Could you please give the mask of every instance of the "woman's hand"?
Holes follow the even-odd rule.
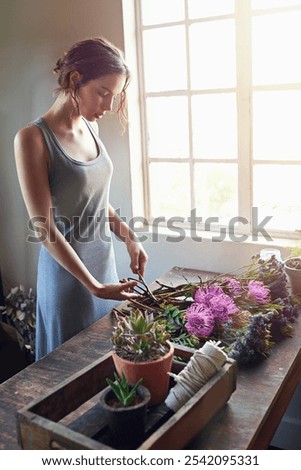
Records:
[[[127,243],[127,248],[130,258],[131,261],[130,266],[131,269],[134,274],[141,274],[143,277],[146,266],[148,259],[148,257],[140,242],[130,239]]]
[[[100,298],[115,300],[120,300],[122,301],[135,299],[141,296],[133,291],[133,290],[137,283],[136,281],[124,281],[124,280],[118,284],[99,284],[98,286],[94,286],[91,290],[92,294]]]

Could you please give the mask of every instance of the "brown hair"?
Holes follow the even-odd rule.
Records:
[[[123,125],[127,123],[126,109],[126,89],[130,80],[130,72],[124,60],[122,52],[115,46],[107,40],[103,38],[92,38],[75,43],[61,58],[59,58],[53,71],[58,74],[58,82],[59,86],[56,91],[59,92],[63,91],[67,92],[71,92],[70,81],[70,74],[74,71],[78,71],[81,76],[81,78],[74,93],[82,86],[91,80],[99,78],[106,75],[115,74],[124,75],[126,79],[125,84],[120,96],[117,112]],[[73,97],[76,101],[76,96]]]

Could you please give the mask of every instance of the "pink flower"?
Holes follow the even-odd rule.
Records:
[[[223,293],[211,299],[210,303],[210,307],[213,314],[215,318],[217,318],[223,322],[226,322],[229,318],[229,316],[234,314],[238,312],[239,310],[237,306],[235,304],[231,297]]]
[[[210,285],[204,288],[200,288],[195,292],[194,299],[196,303],[200,303],[204,305],[205,306],[210,307],[210,300],[215,297],[224,293],[221,287],[212,285]]]
[[[208,336],[212,333],[215,323],[214,318],[210,309],[206,309],[201,304],[193,303],[187,310],[186,315],[187,321],[185,326],[188,332],[197,336]]]
[[[227,278],[228,283],[227,287],[228,287],[232,295],[233,294],[235,296],[240,295],[242,292],[242,288],[241,283],[237,280],[233,278],[229,278],[228,280]]]
[[[223,292],[222,288],[218,286],[210,285],[204,289],[200,288],[196,291],[194,299],[196,303],[204,309],[210,310],[213,317],[218,319],[224,322],[228,320],[229,315],[237,313],[239,309],[236,306],[234,302],[231,297]]]
[[[270,292],[269,290],[263,283],[259,281],[251,280],[248,284],[248,288],[250,296],[254,298],[256,302],[260,304],[264,304],[268,302],[269,302]]]

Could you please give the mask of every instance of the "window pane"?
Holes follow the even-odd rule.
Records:
[[[142,19],[143,25],[158,24],[163,24],[161,23],[183,20],[185,15],[184,0],[141,0]]]
[[[255,9],[262,9],[278,7],[283,7],[295,5],[301,5],[301,1],[299,0],[252,0],[252,8]]]
[[[266,84],[292,83],[301,81],[301,63],[300,59],[301,55],[301,11],[296,11],[278,14],[254,16],[252,25],[253,47],[253,85]]]
[[[218,224],[228,224],[231,217],[238,216],[237,199],[237,164],[221,164],[223,163],[205,164],[198,163],[194,165],[194,179],[195,193],[196,209],[197,215],[203,217],[203,221],[209,217],[218,217]]]
[[[189,150],[188,146],[189,142],[187,97],[161,97],[159,98],[147,98],[147,115],[148,141],[149,157],[189,157]]]
[[[188,0],[189,16],[191,18],[200,18],[221,15],[234,13],[234,0],[192,0]]]
[[[165,163],[151,163],[150,168],[151,207],[152,217],[163,216],[167,218],[178,216],[184,217],[186,220],[190,213],[190,194],[189,171],[189,164]]]
[[[192,89],[209,89],[230,87],[234,87],[236,83],[236,62],[234,20],[220,20],[194,24],[190,25],[190,39],[191,81]]]
[[[192,96],[192,119],[193,141],[193,150],[194,158],[237,158],[237,124],[236,97],[234,93],[222,93],[220,94],[212,94]]]
[[[143,60],[144,58],[144,71],[146,91],[161,91],[183,89],[187,87],[186,66],[185,31],[183,26],[174,26],[172,27],[160,28],[144,31],[143,37],[144,51]]]
[[[271,229],[286,230],[295,230],[301,228],[301,165],[266,165],[255,165],[253,177],[254,181],[254,207],[258,207],[259,223],[267,216],[274,217],[266,224],[265,228],[267,232]]]
[[[301,160],[301,141],[300,134],[301,112],[301,91],[289,90],[291,91],[279,91],[255,92],[253,96],[253,154],[255,159],[269,159],[273,160],[280,159],[284,160],[291,159]]]

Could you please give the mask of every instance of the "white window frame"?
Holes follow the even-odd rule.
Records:
[[[146,93],[143,83],[143,75],[142,30],[155,28],[151,25],[143,26],[141,23],[140,0],[123,0],[126,57],[133,72],[133,80],[129,89],[129,106],[131,161],[132,174],[137,176],[137,169],[144,178],[132,178],[133,215],[141,219],[141,224],[145,226],[154,223],[150,216],[149,197],[150,193],[148,171],[148,166],[151,161],[185,162],[190,161],[190,175],[193,187],[193,163],[197,161],[206,162],[206,159],[193,159],[191,150],[189,158],[173,159],[149,158],[147,146],[146,98],[152,96],[187,95],[190,103],[192,94],[235,92],[237,97],[237,122],[238,146],[237,159],[225,159],[226,163],[238,162],[238,214],[250,223],[237,228],[237,233],[252,235],[251,219],[252,203],[252,170],[253,166],[252,143],[252,99],[253,91],[266,90],[301,90],[301,83],[277,85],[252,86],[251,33],[251,21],[252,16],[279,12],[300,10],[300,6],[273,8],[251,11],[251,0],[235,0],[235,14],[215,16],[214,20],[230,18],[240,19],[243,21],[235,21],[236,29],[237,84],[235,88],[192,91],[152,92]],[[187,19],[187,0],[185,0],[186,20],[171,24],[185,24],[187,35],[189,25],[194,22],[211,21],[213,17],[194,20]],[[301,164],[301,161],[261,160],[255,160],[255,164]],[[272,231],[271,236],[282,238],[299,238],[295,233],[284,231]],[[192,150],[192,131],[190,125],[189,146]],[[163,23],[155,27],[164,27],[171,23]],[[191,107],[189,103],[189,120],[191,124]],[[199,223],[199,229],[203,231],[204,225]],[[215,229],[220,230],[221,225],[216,225]],[[210,164],[218,160],[210,159]],[[137,113],[138,108],[140,112],[140,120]],[[194,208],[192,188],[192,206]],[[190,228],[185,223],[183,227]],[[187,58],[190,53],[187,49]]]

